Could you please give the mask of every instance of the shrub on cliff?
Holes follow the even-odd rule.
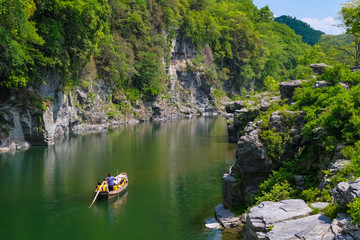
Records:
[[[294,190],[286,180],[283,182],[277,183],[269,190],[271,191],[263,192],[263,195],[259,196],[255,198],[257,204],[263,201],[274,201],[274,202],[282,200],[289,199],[293,197],[295,192]]]
[[[353,202],[349,203],[348,206],[349,208],[348,213],[350,216],[352,221],[357,224],[360,224],[360,198],[355,198]]]

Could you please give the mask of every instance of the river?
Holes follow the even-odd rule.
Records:
[[[228,143],[225,118],[212,118],[208,117],[122,126],[102,133],[95,133],[73,136],[59,141],[53,147],[32,147],[25,151],[0,154],[0,239],[111,239],[117,238],[133,240],[150,239],[226,239],[220,230],[212,230],[204,228],[204,221],[213,216],[213,208],[221,202],[221,176],[235,160],[235,144]],[[126,171],[130,180],[127,191],[123,196],[107,201],[96,201],[92,208],[88,208],[93,199],[95,186],[111,171],[114,176],[119,171]]]

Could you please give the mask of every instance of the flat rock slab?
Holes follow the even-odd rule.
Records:
[[[316,203],[311,203],[311,207],[314,208],[322,210],[323,209],[325,208],[330,204],[326,202],[314,202]]]
[[[325,237],[332,240],[335,235],[331,231],[330,227],[331,225],[331,220],[327,217],[320,214],[316,214],[318,215],[314,215],[298,219],[280,222],[275,224],[271,230],[271,231],[266,234],[269,240],[278,240],[299,239],[310,240],[323,239]]]
[[[308,215],[312,210],[303,200],[299,199],[291,199],[285,200],[279,202],[275,202],[267,201],[260,203],[258,206],[251,208],[250,212],[248,216],[248,223],[250,220],[253,230],[257,231],[264,232],[271,226],[278,222],[292,219],[297,218]]]
[[[216,218],[221,224],[224,228],[230,228],[234,227],[239,226],[240,222],[240,220],[238,216],[237,216],[228,209],[225,209],[223,205],[224,204],[219,204],[219,205],[215,207],[215,216]]]
[[[206,227],[210,229],[221,229],[222,227],[218,221],[214,218],[210,218],[212,219],[208,219],[205,224],[205,228]]]

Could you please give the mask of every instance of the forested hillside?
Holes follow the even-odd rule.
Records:
[[[360,74],[359,70],[360,54],[359,22],[360,0],[354,0],[344,4],[340,13],[340,19],[346,30],[345,34],[337,36],[322,35],[318,42],[305,50],[297,60],[297,69],[306,74],[306,66],[310,65],[314,69],[312,77],[308,75],[301,79],[283,82],[279,86],[266,81],[268,92],[257,93],[251,97],[229,103],[226,108],[229,139],[237,143],[237,161],[223,178],[223,203],[229,207],[239,206],[243,208],[251,207],[247,223],[248,228],[258,237],[252,239],[272,238],[277,240],[286,229],[278,232],[271,230],[279,227],[275,224],[270,227],[266,227],[266,218],[277,214],[270,209],[262,216],[257,215],[256,209],[266,208],[263,201],[280,201],[286,199],[303,199],[309,204],[316,202],[328,202],[327,207],[321,209],[314,206],[312,214],[320,213],[328,217],[330,222],[342,215],[348,217],[348,222],[357,226],[330,232],[329,240],[344,236],[356,238],[354,232],[358,230],[360,202],[360,136],[360,108],[359,93]],[[265,223],[263,228],[256,229],[260,218]],[[304,230],[296,229],[290,236],[298,237],[297,233]],[[284,229],[291,227],[291,220],[287,219]],[[267,108],[266,112],[258,110]],[[283,218],[279,223],[284,224]],[[325,236],[326,232],[319,235]]]
[[[302,37],[303,42],[311,45],[312,46],[317,43],[322,35],[325,34],[324,32],[311,28],[310,25],[302,21],[295,18],[296,17],[286,16],[285,15],[278,17],[274,18],[274,21],[285,24],[295,31],[295,33],[301,35]]]
[[[203,69],[207,77],[212,80],[220,88],[226,83],[227,89],[239,94],[243,88],[248,90],[262,87],[266,76],[270,76],[279,81],[297,77],[296,68],[298,64],[298,59],[309,46],[302,43],[300,38],[291,29],[272,20],[274,16],[267,6],[258,10],[250,0],[215,1],[209,0],[189,1],[191,0],[173,1],[135,0],[134,1],[114,0],[107,1],[101,0],[48,1],[36,0],[10,0],[0,2],[0,37],[1,47],[0,84],[2,88],[19,89],[37,81],[42,81],[41,73],[44,69],[51,68],[59,72],[66,87],[71,88],[81,82],[80,71],[90,61],[94,61],[98,76],[116,85],[119,91],[127,92],[131,89],[140,96],[149,95],[156,96],[164,90],[167,80],[164,70],[168,60],[172,40],[180,33],[193,42],[198,51],[206,45],[210,46],[213,54],[214,64]],[[199,57],[198,62],[203,62]]]

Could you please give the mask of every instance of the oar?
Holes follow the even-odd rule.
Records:
[[[98,191],[97,192],[97,193],[93,201],[89,207],[90,209],[91,207],[95,201],[98,195],[101,190],[103,185],[105,182],[106,181],[103,181]]]

